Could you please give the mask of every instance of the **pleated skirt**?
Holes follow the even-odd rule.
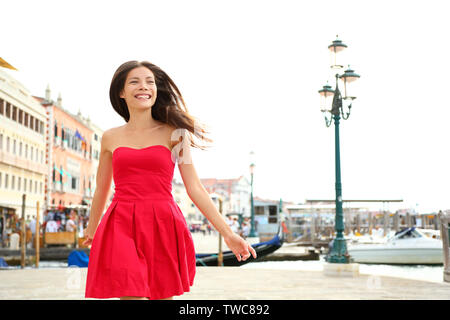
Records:
[[[110,298],[126,296],[146,297],[152,300],[176,296],[188,292],[193,284],[196,271],[196,263],[194,243],[185,219],[181,211],[173,198],[159,199],[120,199],[114,198],[101,220],[94,236],[90,251],[85,294],[85,298]]]

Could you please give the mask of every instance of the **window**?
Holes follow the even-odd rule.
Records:
[[[13,191],[15,188],[15,177],[16,176],[12,175],[11,188]]]
[[[18,177],[18,189],[16,190],[20,191],[21,189],[21,177]]]
[[[15,156],[16,152],[16,141],[14,138],[13,143],[13,153]]]
[[[34,193],[37,193],[37,181],[35,181],[35,184]]]
[[[23,191],[26,192],[27,180],[28,179],[24,178],[24,186]]]
[[[9,178],[8,174],[5,174],[5,189],[9,188],[8,187]]]
[[[41,151],[41,163],[44,163],[43,155],[43,151]]]
[[[3,150],[3,134],[0,134],[0,150]]]
[[[42,191],[43,187],[43,183],[41,182],[40,182],[40,194],[42,194],[43,190]]]
[[[20,142],[19,145],[19,156],[22,156],[22,142]]]
[[[29,157],[28,156],[28,144],[26,144],[25,147],[25,158]]]
[[[17,121],[21,124],[23,124],[23,112],[24,114],[23,110],[19,109],[19,121]]]
[[[38,132],[40,131],[39,126],[40,122],[39,119],[35,118],[35,131]]]
[[[30,125],[29,128],[34,130],[34,117],[30,115]]]
[[[72,189],[76,190],[77,188],[77,179],[74,177],[72,177],[72,182],[71,180],[72,184]]]
[[[11,138],[7,137],[7,146],[6,144],[7,148],[7,152],[10,152],[10,139]]]
[[[32,190],[32,181],[30,178],[29,185],[29,191],[31,194]]]
[[[27,128],[28,126],[28,117],[29,117],[28,113],[24,112],[24,124]]]
[[[57,131],[58,129],[56,121],[55,120],[54,132],[54,136],[57,137],[58,136]]]
[[[7,101],[6,104],[6,112],[5,114],[7,118],[11,118],[11,106]]]
[[[0,189],[2,186],[2,174],[0,171]]]
[[[17,121],[17,107],[15,106],[13,106],[12,111],[12,119],[13,121]]]
[[[33,160],[33,146],[31,146],[31,150],[30,159]]]
[[[3,115],[4,113],[4,100],[0,99],[0,115]]]

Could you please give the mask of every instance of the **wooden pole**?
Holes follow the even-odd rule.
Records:
[[[386,211],[384,211],[384,218],[383,233],[385,237],[388,233],[389,223],[389,213]]]
[[[316,240],[316,221],[315,217],[314,212],[311,212],[311,226],[310,230],[311,234],[311,242],[314,247],[314,243]]]
[[[222,244],[222,236],[219,231],[219,243],[218,262],[218,266],[223,266],[223,261]],[[219,198],[219,211],[222,216],[222,198]]]
[[[411,217],[409,212],[407,210],[406,215],[406,224],[409,229],[411,226]]]
[[[40,215],[39,202],[38,200],[37,205],[36,221],[35,240],[35,245],[36,263],[36,268],[39,268],[40,250],[39,252],[40,246]]]
[[[439,212],[440,229],[441,237],[443,244],[443,255],[444,269],[443,280],[446,282],[450,282],[450,251],[449,253],[450,248],[449,237],[450,237],[449,233],[449,227],[450,217],[447,215],[445,215],[441,212]]]
[[[358,211],[356,214],[356,218],[357,230],[358,234],[361,234],[361,221],[360,214]]]
[[[79,210],[80,209],[76,210],[76,218],[75,225],[76,223],[75,232],[75,248],[76,248],[80,247],[78,245],[78,236],[79,220]]]
[[[398,232],[399,230],[399,214],[397,211],[394,216],[394,228],[395,232]]]
[[[26,194],[23,194],[22,201],[22,221],[21,228],[22,232],[21,251],[21,268],[24,268],[25,266],[26,252],[26,234],[25,215],[25,210]]]

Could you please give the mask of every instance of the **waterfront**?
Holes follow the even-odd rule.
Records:
[[[443,283],[443,265],[434,266],[424,265],[391,265],[359,264],[359,270],[360,274],[375,276],[383,276],[432,282],[437,283]],[[322,272],[325,261],[322,253],[319,260],[307,261],[271,261],[251,262],[238,267],[244,269],[267,269],[279,271],[282,270],[290,270],[302,272]],[[210,234],[192,233],[196,252],[198,253],[217,252],[218,244],[218,237],[216,233]],[[39,266],[40,269],[58,268],[67,268],[67,261],[40,261]],[[285,244],[275,252],[294,253],[300,253],[308,250],[308,248]],[[224,251],[230,250],[222,239],[222,246]],[[260,241],[257,239],[248,238],[249,243],[256,243]],[[35,269],[35,266],[28,265],[25,269]],[[20,269],[20,266],[15,266],[8,269]],[[208,268],[206,267],[197,267],[200,268]]]
[[[360,274],[375,276],[384,276],[401,278],[405,279],[425,281],[437,283],[443,283],[443,266],[414,265],[410,266],[405,265],[403,266],[391,265],[359,264],[359,270]],[[257,269],[280,270],[296,270],[300,272],[316,271],[319,272],[323,270],[324,256],[321,256],[319,261],[268,261],[248,263],[238,268],[245,269]],[[67,261],[40,261],[39,269],[60,268],[68,268]],[[14,270],[20,270],[20,266],[16,266],[7,268]],[[25,269],[37,269],[33,266],[26,266]],[[0,270],[1,272],[5,270]]]

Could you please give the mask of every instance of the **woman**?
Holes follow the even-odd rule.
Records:
[[[252,255],[256,259],[256,252],[245,240],[231,230],[217,209],[199,180],[190,155],[190,147],[200,147],[191,138],[192,134],[203,140],[212,141],[204,136],[204,131],[188,112],[181,94],[172,79],[160,68],[148,62],[129,61],[121,65],[114,74],[110,89],[110,99],[113,107],[126,121],[125,125],[107,130],[102,136],[96,188],[93,199],[84,245],[91,245],[85,295],[86,298],[155,299],[169,300],[190,290],[194,280],[196,261],[193,241],[184,217],[171,194],[174,167],[176,161],[188,194],[196,206],[222,235],[226,244],[239,261],[248,259]],[[115,195],[109,207],[101,219],[113,176],[115,185]]]

